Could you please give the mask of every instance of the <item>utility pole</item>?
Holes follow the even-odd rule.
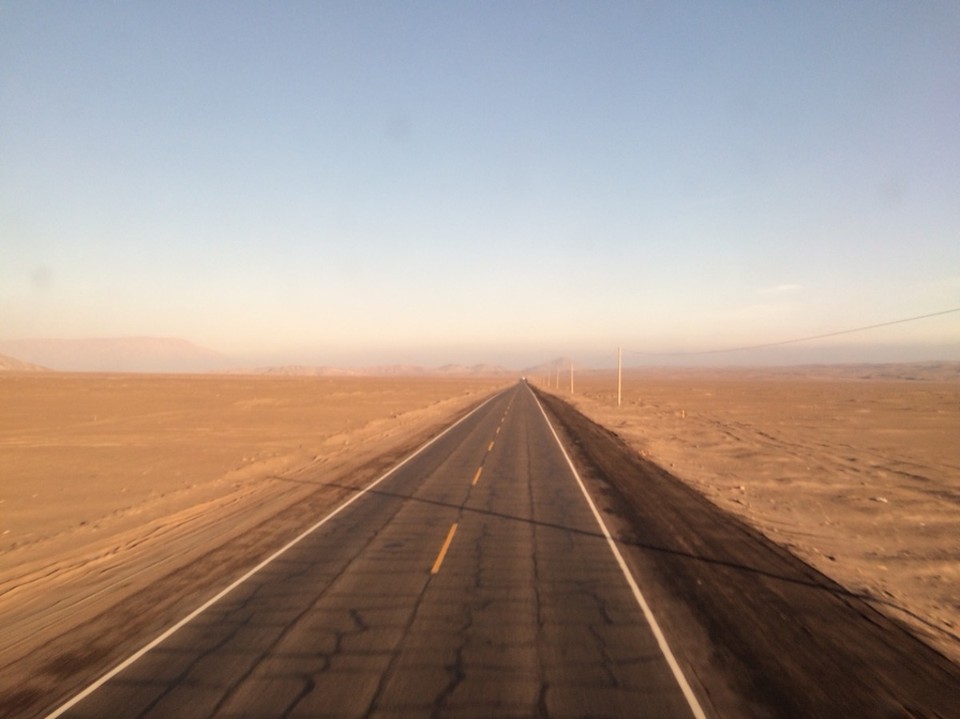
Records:
[[[618,409],[621,405],[622,399],[622,347],[618,347],[618,382],[617,405]]]

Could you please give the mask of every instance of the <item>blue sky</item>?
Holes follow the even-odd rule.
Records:
[[[35,3],[3,0],[0,17],[0,338],[176,335],[249,361],[333,364],[500,362],[516,365],[561,354],[601,363],[621,345],[632,353],[705,350],[777,341],[960,307],[960,6],[952,2],[738,3],[678,2]],[[960,313],[777,351],[710,356],[711,363],[800,359],[960,359]]]

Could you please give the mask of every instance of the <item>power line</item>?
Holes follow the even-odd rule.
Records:
[[[849,334],[936,317],[960,311],[959,307],[927,314],[859,327],[817,335],[746,346],[718,349],[695,351],[661,352],[652,352],[630,351],[630,354],[652,356],[682,356],[716,354],[749,350],[766,348],[809,341]]]

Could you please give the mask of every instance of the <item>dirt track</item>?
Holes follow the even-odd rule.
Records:
[[[645,460],[616,437],[555,397],[540,395],[563,428],[579,462],[600,492],[606,495],[607,511],[616,516],[633,564],[654,599],[654,610],[680,641],[679,650],[722,715],[797,717],[953,717],[960,716],[960,668],[913,636],[906,628],[878,612],[862,600],[712,503],[653,463]],[[708,637],[713,650],[705,655],[701,642]]]

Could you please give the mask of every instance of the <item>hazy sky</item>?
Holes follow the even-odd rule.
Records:
[[[955,2],[536,2],[42,3],[2,0],[0,9],[0,337],[177,336],[246,359],[319,363],[525,361],[562,354],[587,359],[610,357],[619,344],[631,352],[713,349],[817,334],[960,306],[960,6]],[[960,358],[960,313],[841,338],[848,359]]]

